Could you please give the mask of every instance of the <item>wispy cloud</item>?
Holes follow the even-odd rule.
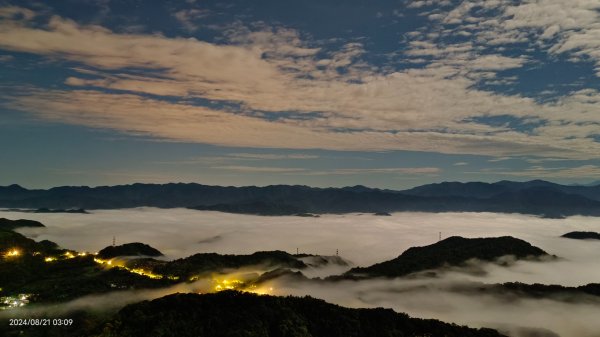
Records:
[[[308,169],[300,168],[296,168],[274,167],[269,167],[261,166],[263,167],[253,166],[240,166],[231,165],[227,166],[221,166],[211,167],[214,169],[232,171],[254,173],[289,173],[304,172]]]
[[[523,170],[505,169],[490,169],[478,172],[470,172],[473,173],[481,173],[499,175],[522,177],[528,177],[542,179],[546,178],[550,179],[555,178],[586,179],[600,178],[600,167],[595,165],[581,165],[583,166],[571,167],[561,167],[555,168],[539,166],[532,166]]]
[[[316,169],[307,170],[303,172],[298,172],[297,175],[318,176],[349,176],[372,175],[381,175],[404,176],[402,177],[411,176],[436,176],[443,171],[442,169],[434,167],[399,167],[397,168],[339,168],[322,170]]]
[[[316,159],[320,157],[316,155],[302,154],[277,154],[255,153],[231,153],[226,156],[237,159],[262,160],[271,160],[292,159],[296,159],[300,160],[307,159]]]
[[[15,59],[14,58],[12,55],[11,55],[0,55],[0,63],[9,62]]]
[[[498,162],[510,160],[516,159],[512,157],[497,157],[495,158],[489,159],[488,162]]]
[[[192,32],[196,31],[199,27],[197,21],[210,15],[210,11],[206,10],[198,9],[194,8],[192,9],[183,9],[176,12],[173,15],[182,25],[187,31]]]
[[[412,175],[436,175],[441,172],[441,169],[433,167],[420,167],[398,168],[340,168],[324,170],[318,170],[303,168],[278,167],[262,166],[248,166],[228,165],[226,166],[213,166],[212,169],[253,173],[277,173],[307,175],[351,175],[374,174],[389,174]]]
[[[334,175],[347,175],[370,174],[430,174],[428,175],[441,173],[441,169],[434,167],[405,167],[403,168],[348,168],[336,169],[328,171],[319,171],[313,172],[313,174]]]

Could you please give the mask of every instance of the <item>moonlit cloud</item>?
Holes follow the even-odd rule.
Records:
[[[480,80],[494,80],[497,71],[522,67],[528,58],[479,53],[472,43],[442,45],[426,40],[415,40],[406,55],[435,57],[427,67],[385,73],[360,59],[366,50],[361,43],[347,43],[338,49],[319,54],[322,49],[293,29],[263,25],[256,31],[237,23],[224,31],[229,44],[216,44],[198,40],[150,35],[117,33],[97,25],[82,25],[54,15],[42,29],[28,24],[31,14],[20,19],[6,20],[0,25],[0,47],[9,50],[32,53],[77,62],[97,69],[93,73],[81,68],[86,77],[70,76],[64,82],[75,90],[62,91],[35,89],[22,96],[5,97],[5,106],[25,111],[46,119],[153,136],[167,140],[190,141],[229,146],[336,149],[341,150],[409,150],[498,155],[534,153],[541,156],[576,157],[597,156],[600,147],[580,125],[598,122],[597,106],[598,92],[575,93],[551,104],[542,104],[524,96],[499,94],[472,88]],[[475,117],[506,116],[546,121],[539,131],[524,133],[515,128],[492,126],[474,122]],[[226,103],[238,102],[239,110],[230,111],[180,103],[175,104],[139,97],[139,93],[188,99],[196,97]],[[579,137],[566,136],[566,125],[578,130]],[[264,117],[263,111],[279,115],[274,121]],[[153,72],[124,72],[129,68],[145,69]],[[3,11],[9,13],[21,10],[11,7]],[[455,16],[456,7],[445,20]],[[77,90],[84,86],[95,90]],[[108,94],[103,89],[118,90]],[[342,74],[335,69],[346,69]]]
[[[431,19],[447,25],[458,25],[458,27],[448,28],[448,32],[453,33],[468,31],[476,36],[474,40],[484,44],[495,45],[518,43],[526,43],[550,54],[570,54],[573,60],[592,58],[600,67],[600,43],[598,38],[600,33],[599,15],[600,4],[593,0],[581,0],[566,2],[558,0],[548,0],[515,2],[506,0],[492,1],[468,0],[461,3],[448,12],[443,11]],[[422,6],[446,3],[446,1],[431,1],[429,2],[417,2]],[[495,15],[491,16],[481,15],[486,11],[494,11]]]

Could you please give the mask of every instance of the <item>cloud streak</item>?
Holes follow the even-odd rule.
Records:
[[[593,165],[583,165],[575,167],[554,167],[532,166],[520,171],[513,171],[493,169],[478,172],[476,173],[497,174],[509,176],[528,177],[539,179],[571,178],[588,177],[593,179],[600,177],[600,167]]]

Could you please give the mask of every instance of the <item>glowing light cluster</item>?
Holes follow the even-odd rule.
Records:
[[[246,289],[242,290],[243,291],[249,292],[261,295],[265,295],[270,294],[273,292],[274,288],[272,287],[259,287],[255,285],[252,285]]]
[[[30,301],[31,294],[19,294],[15,296],[10,296],[0,297],[0,305],[1,303],[0,309],[10,309],[15,308],[22,307],[28,304]]]
[[[248,292],[257,294],[264,295],[272,293],[273,289],[272,287],[260,287],[255,284],[249,284],[248,282],[237,279],[223,279],[213,278],[214,285],[213,290],[216,292],[227,290],[235,290],[244,292]]]
[[[235,279],[227,280],[229,279],[213,279],[213,283],[215,283],[214,290],[218,292],[218,291],[227,290],[243,290],[245,284],[243,281]]]
[[[163,277],[162,275],[154,274],[152,272],[144,270],[145,269],[137,268],[133,269],[127,268],[123,268],[131,272],[154,279],[162,279]]]
[[[85,252],[81,252],[67,251],[60,255],[56,256],[45,256],[44,261],[48,263],[59,260],[64,259],[72,259],[76,257],[84,257],[88,255],[90,253]],[[33,254],[34,256],[39,255],[41,255],[41,253],[37,252]]]
[[[109,266],[113,265],[113,264],[112,260],[107,260],[99,258],[94,258],[94,260],[96,263],[109,265]]]
[[[8,251],[3,255],[8,258],[12,257],[16,257],[20,255],[22,255],[21,254],[20,250],[16,249],[12,249]]]
[[[95,257],[94,260],[97,263],[113,267],[118,267],[130,272],[133,273],[154,279],[160,279],[165,278],[165,275],[155,274],[150,271],[140,268],[130,268],[117,261],[113,259],[107,260]],[[180,277],[172,276],[166,276],[166,278],[173,280],[178,280]]]

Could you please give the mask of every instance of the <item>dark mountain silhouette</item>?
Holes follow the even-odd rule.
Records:
[[[494,261],[500,257],[510,255],[517,258],[540,257],[548,254],[544,251],[522,240],[507,236],[494,238],[464,238],[454,236],[428,246],[410,248],[394,259],[366,267],[359,267],[349,270],[344,276],[349,277],[396,277],[405,276],[412,273],[434,269],[446,266],[459,266],[471,259],[476,259],[484,261]]]
[[[31,220],[22,219],[16,220],[12,220],[4,218],[0,218],[0,229],[11,230],[22,227],[45,227],[43,224],[37,221]]]
[[[212,337],[227,336],[327,336],[331,337],[364,336],[378,337],[389,336],[445,336],[449,337],[502,336],[497,331],[490,329],[473,329],[430,319],[418,319],[383,308],[371,309],[351,309],[342,307],[309,297],[285,297],[263,296],[232,291],[225,291],[214,294],[175,294],[151,301],[146,301],[124,307],[114,318],[104,325],[100,336],[158,336],[197,337],[208,336]]]
[[[402,191],[402,193],[413,195],[433,197],[440,197],[455,196],[481,198],[489,198],[501,193],[516,192],[534,188],[545,188],[547,191],[552,190],[568,194],[579,195],[593,200],[600,201],[600,185],[562,185],[542,180],[535,180],[524,182],[516,182],[503,180],[495,183],[473,182],[461,183],[463,182],[446,182],[419,186],[408,190]]]
[[[561,185],[540,180],[525,182],[502,181],[495,183],[446,183],[425,185],[404,191],[381,190],[359,186],[340,188],[317,188],[295,185],[275,185],[263,187],[227,187],[196,184],[140,184],[96,187],[58,187],[46,190],[29,190],[16,185],[0,188],[0,207],[40,209],[115,209],[147,206],[164,208],[185,207],[196,209],[260,215],[287,215],[333,213],[386,213],[406,211],[439,212],[495,212],[531,214],[554,218],[575,215],[600,216],[600,186],[573,186]]]
[[[274,203],[255,201],[256,202],[225,204],[220,204],[205,206],[200,206],[190,207],[191,209],[217,211],[231,213],[250,214],[267,216],[296,215],[304,216],[306,215],[301,208],[281,203]]]
[[[510,190],[504,186],[496,184],[491,184],[480,182],[469,182],[465,183],[457,182],[442,182],[444,183],[429,184],[416,187],[408,190],[402,191],[402,193],[413,195],[429,197],[443,197],[454,196],[473,198],[488,198],[500,193]]]
[[[203,253],[195,254],[191,256],[167,262],[150,259],[134,260],[130,262],[129,266],[137,268],[140,267],[151,270],[155,273],[160,274],[177,276],[183,279],[205,273],[210,272],[221,272],[230,269],[237,269],[245,267],[284,268],[289,268],[302,269],[308,266],[298,258],[292,255],[282,251],[264,251],[246,255],[225,255],[214,253]]]
[[[0,229],[0,254],[13,249],[17,249],[21,255],[28,254],[32,254],[36,252],[44,252],[55,251],[59,246],[55,243],[46,239],[39,242],[26,237],[21,234],[8,229]]]
[[[160,251],[144,243],[135,242],[116,246],[109,246],[104,248],[98,252],[98,256],[104,259],[108,259],[113,258],[119,256],[151,256],[155,257],[164,255]]]
[[[600,233],[595,232],[583,231],[575,231],[564,234],[561,237],[573,239],[585,240],[587,239],[600,240]]]
[[[593,296],[600,297],[600,284],[596,283],[592,283],[585,285],[574,287],[570,287],[559,285],[549,285],[536,283],[534,284],[526,284],[519,282],[509,282],[509,283],[486,285],[480,285],[475,291],[480,294],[487,293],[503,295],[512,295],[520,299],[525,297],[540,298],[551,298],[564,301],[577,302],[581,301],[581,295]]]

